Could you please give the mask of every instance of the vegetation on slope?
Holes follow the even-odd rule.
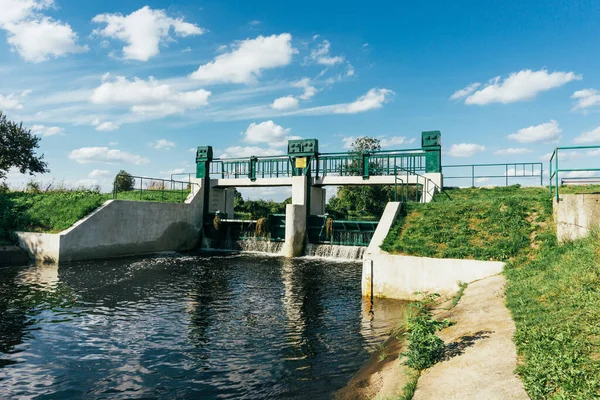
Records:
[[[534,244],[531,240],[539,234],[540,229],[551,221],[552,205],[548,190],[543,188],[521,188],[516,185],[508,187],[463,189],[447,190],[436,196],[433,202],[427,204],[407,203],[403,212],[381,247],[385,250],[392,253],[444,258],[454,258],[505,261]]]

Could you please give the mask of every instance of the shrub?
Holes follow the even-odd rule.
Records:
[[[115,181],[115,188],[117,192],[130,191],[134,189],[135,180],[133,176],[125,171],[121,169],[117,175],[116,174]]]

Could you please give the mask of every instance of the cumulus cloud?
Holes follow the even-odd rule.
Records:
[[[291,63],[292,57],[298,51],[291,46],[292,35],[287,32],[279,35],[259,36],[254,39],[248,39],[236,42],[232,46],[232,51],[218,55],[215,60],[201,66],[190,76],[194,79],[208,83],[252,83],[260,76],[263,70],[286,66]]]
[[[271,106],[273,109],[278,110],[285,110],[297,108],[299,103],[298,99],[292,96],[285,96],[287,97],[282,97],[275,100]]]
[[[119,129],[120,125],[116,123],[107,121],[103,122],[102,123],[99,119],[95,119],[92,123],[96,128],[94,128],[98,131],[113,131]]]
[[[204,34],[206,30],[194,24],[186,22],[181,18],[170,18],[165,11],[152,9],[148,5],[144,7],[126,16],[119,13],[111,14],[101,14],[94,17],[91,22],[107,24],[104,28],[94,30],[95,35],[119,40],[127,44],[122,49],[124,59],[146,61],[150,58],[159,54],[159,45],[172,40],[171,31],[178,37],[184,37]]]
[[[78,36],[72,29],[70,25],[53,19],[41,13],[41,11],[55,6],[54,0],[0,0],[0,29],[7,30],[7,40],[13,50],[18,52],[23,59],[27,61],[37,63],[69,54],[84,52],[88,50],[87,46],[81,46],[77,44]]]
[[[379,89],[373,88],[364,95],[360,97],[354,102],[337,107],[334,112],[342,114],[351,114],[363,112],[374,109],[381,108],[383,105],[394,93],[393,91],[386,89]]]
[[[494,152],[494,154],[499,155],[520,155],[530,153],[532,152],[532,150],[525,148],[508,148],[504,149],[500,149]]]
[[[179,92],[167,84],[161,83],[152,77],[146,81],[136,77],[131,81],[123,76],[117,76],[113,78],[109,73],[103,77],[101,86],[95,89],[90,98],[91,102],[97,104],[119,104],[131,106],[131,111],[138,114],[150,114],[162,116],[181,113],[189,109],[196,109],[207,104],[211,92],[201,89],[195,91]]]
[[[470,157],[478,153],[485,151],[485,147],[484,146],[472,143],[462,143],[458,144],[453,144],[450,149],[448,153],[450,156],[457,157]]]
[[[534,71],[528,69],[511,73],[508,77],[503,80],[499,76],[492,79],[480,89],[475,91],[482,84],[478,83],[474,83],[454,93],[450,99],[457,99],[466,97],[465,104],[474,105],[486,105],[492,103],[510,103],[533,99],[539,93],[559,87],[569,82],[582,79],[582,75],[575,74],[574,72],[549,72],[545,69]]]
[[[23,105],[18,95],[12,94],[10,94],[6,96],[0,95],[0,110],[18,110],[23,109]]]
[[[389,137],[385,136],[378,136],[377,138],[380,142],[381,148],[391,148],[391,147],[415,143],[415,138],[408,139],[404,136],[393,136]],[[343,149],[353,149],[352,143],[358,138],[354,136],[348,136],[346,137],[342,137]]]
[[[574,92],[571,98],[577,100],[576,104],[573,108],[574,110],[587,108],[593,106],[600,105],[600,93],[595,89],[589,88]]]
[[[295,87],[304,89],[304,90],[303,94],[298,97],[303,100],[308,100],[314,96],[317,93],[317,89],[313,86],[311,84],[310,78],[304,78],[299,81],[294,83],[293,86]]]
[[[95,169],[89,173],[88,177],[91,178],[99,178],[109,176],[111,175],[111,172],[108,170]]]
[[[507,136],[508,139],[516,141],[520,143],[545,143],[556,142],[560,139],[562,130],[559,126],[558,122],[552,119],[551,121],[537,125],[521,129],[514,133]]]
[[[590,131],[587,131],[576,137],[573,141],[576,144],[596,144],[600,143],[600,126]]]
[[[465,97],[473,93],[481,84],[479,83],[472,83],[464,88],[457,91],[450,97],[450,100],[457,100]]]
[[[145,164],[149,162],[149,160],[138,155],[133,154],[116,149],[110,149],[107,147],[85,147],[83,148],[75,149],[69,154],[69,158],[81,164],[95,163],[118,164],[128,163],[129,164]]]
[[[300,138],[298,137],[289,135],[291,128],[284,128],[281,126],[276,124],[271,120],[257,124],[252,122],[244,132],[242,132],[244,142],[253,144],[260,143],[265,143],[269,145],[269,147],[278,147],[286,145],[288,140]]]
[[[167,150],[175,147],[175,143],[167,140],[165,139],[160,139],[149,143],[150,146],[156,149],[165,149]]]
[[[47,136],[59,135],[63,135],[64,134],[64,130],[63,128],[54,126],[52,127],[41,125],[36,124],[31,127],[31,132],[36,135]]]
[[[341,56],[330,56],[330,42],[327,40],[323,40],[318,46],[318,47],[311,52],[311,58],[319,64],[327,66],[333,66],[337,64],[343,63],[345,59]]]

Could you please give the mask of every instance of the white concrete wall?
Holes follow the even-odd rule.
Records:
[[[379,254],[381,251],[380,247],[387,236],[395,221],[397,216],[401,209],[402,203],[400,202],[388,202],[375,231],[363,258],[367,258],[371,254]]]
[[[50,258],[57,262],[108,258],[112,257],[191,249],[199,242],[202,227],[203,191],[195,188],[194,193],[183,204],[113,200],[109,200],[98,209],[76,223],[68,229],[57,234],[42,234],[23,232],[18,233],[20,245],[37,259],[42,260]]]
[[[233,190],[220,188],[211,187],[209,195],[209,202],[208,213],[214,213],[219,212],[227,214],[227,218],[234,218],[234,197]]]
[[[18,236],[19,246],[29,254],[31,258],[41,262],[58,262],[60,249],[60,234],[37,233],[31,232],[16,232],[17,236]]]
[[[311,187],[310,208],[310,215],[322,215],[325,213],[326,197],[326,190],[322,188],[316,187]]]
[[[368,297],[380,297],[400,299],[416,299],[415,292],[424,292],[444,294],[452,293],[458,289],[458,282],[470,282],[501,273],[505,263],[473,260],[445,259],[439,259],[420,257],[393,255],[382,252],[378,254],[372,254],[365,258],[363,263],[362,282],[362,295]]]
[[[307,239],[307,233],[306,220],[307,216],[306,212],[307,208],[305,205],[287,204],[286,209],[285,243],[282,252],[284,256],[289,258],[294,257],[302,256]]]
[[[600,228],[600,194],[561,194],[558,202],[554,201],[554,218],[557,228],[557,237],[560,242],[579,238],[587,235],[593,227]]]

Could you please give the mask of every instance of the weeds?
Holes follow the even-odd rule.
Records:
[[[464,290],[468,287],[468,283],[462,282],[458,282],[459,288],[459,289],[455,296],[453,297],[452,302],[450,309],[454,308],[460,301],[464,293]]]
[[[405,364],[419,372],[430,367],[443,358],[445,346],[443,340],[436,335],[436,332],[450,325],[450,320],[437,321],[433,317],[432,312],[432,308],[439,295],[437,294],[427,294],[419,301],[412,303],[411,306],[417,308],[417,313],[413,316],[409,316],[407,322],[407,337],[409,342],[407,352],[403,353],[406,358]]]
[[[417,388],[419,377],[420,379],[420,372],[416,370],[412,370],[408,372],[409,376],[409,380],[402,389],[402,393],[398,399],[399,400],[410,400],[413,398]]]

